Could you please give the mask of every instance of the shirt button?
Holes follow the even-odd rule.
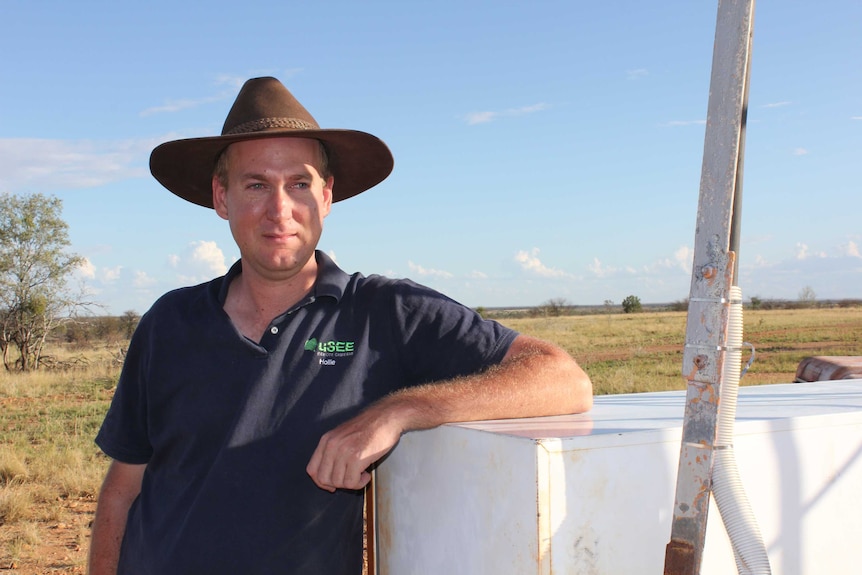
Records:
[[[279,332],[278,327],[274,326],[272,328],[271,326],[270,332],[274,335],[275,335]]]

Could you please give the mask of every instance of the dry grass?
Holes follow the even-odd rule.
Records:
[[[0,371],[0,571],[15,566],[14,574],[83,573],[95,499],[108,461],[92,443],[110,400],[120,368],[116,346],[70,350],[58,345],[50,349],[54,365],[65,369],[15,375]],[[558,343],[576,357],[592,377],[597,394],[683,389],[682,362],[686,315],[683,311],[624,315],[616,314],[547,318],[507,319],[502,322],[520,331]],[[787,383],[793,381],[797,364],[807,355],[862,355],[862,308],[745,311],[745,339],[757,347],[757,360],[741,384]]]
[[[591,315],[542,318],[505,319],[501,322],[522,332],[556,342],[573,355],[592,377],[596,394],[605,394],[683,389],[682,360],[687,314],[683,312]],[[741,381],[742,385],[793,382],[798,363],[805,357],[813,355],[862,355],[862,307],[849,308],[751,311],[744,311],[744,340],[755,346],[756,356],[752,367]]]
[[[0,528],[0,569],[15,566],[16,574],[83,572],[86,556],[86,543],[95,499],[108,462],[92,441],[107,409],[120,365],[106,349],[91,349],[87,358],[73,361],[57,360],[68,367],[64,370],[42,371],[24,374],[0,372]],[[68,354],[58,346],[51,351],[61,358]]]

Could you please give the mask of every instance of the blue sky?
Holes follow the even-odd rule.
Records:
[[[79,276],[108,313],[144,312],[163,291],[220,276],[239,255],[226,224],[210,210],[186,203],[160,187],[148,172],[149,151],[164,140],[217,134],[243,80],[268,74],[280,78],[324,127],[366,130],[385,140],[396,156],[393,175],[372,191],[333,206],[320,246],[346,270],[409,277],[438,289],[469,306],[530,306],[560,297],[573,304],[619,303],[630,293],[645,303],[674,302],[688,297],[717,3],[690,0],[597,2],[563,1],[307,2],[90,2],[0,0],[3,29],[0,45],[0,193],[44,193],[62,198],[74,252],[87,258]],[[763,0],[757,4],[746,151],[740,282],[745,297],[794,299],[808,286],[821,298],[862,298],[862,67],[862,4],[856,0],[814,2]]]

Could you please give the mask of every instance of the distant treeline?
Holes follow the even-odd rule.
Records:
[[[52,339],[66,342],[70,344],[83,346],[98,342],[113,344],[129,340],[141,317],[136,312],[128,311],[121,316],[93,316],[76,318],[63,323],[52,332]]]
[[[531,307],[479,307],[475,309],[484,317],[494,319],[534,317],[545,316],[549,317],[579,315],[612,314],[620,314],[625,313],[622,306],[609,301],[602,305],[572,305],[555,300],[551,300],[542,305]],[[784,310],[820,308],[825,309],[862,307],[862,299],[817,300],[813,301],[804,300],[765,299],[756,296],[743,303],[745,309],[760,310]],[[674,302],[666,303],[641,304],[642,313],[676,311],[685,313],[688,309],[688,298]]]
[[[95,316],[75,319],[59,326],[52,334],[52,339],[64,341],[68,343],[85,345],[98,341],[112,343],[129,340],[141,317],[136,312],[128,311],[121,316]],[[494,319],[606,314],[618,314],[625,313],[622,306],[609,301],[602,305],[572,305],[558,299],[534,307],[477,307],[476,310],[484,317]],[[818,300],[814,301],[804,300],[762,299],[755,296],[744,303],[744,309],[761,310],[784,310],[820,308],[825,309],[862,307],[862,299]],[[640,312],[644,313],[673,311],[684,312],[688,310],[688,299],[683,299],[672,303],[642,304]]]

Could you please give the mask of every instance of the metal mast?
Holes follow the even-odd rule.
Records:
[[[754,0],[719,0],[695,238],[694,256],[682,371],[687,381],[687,393],[671,537],[665,556],[664,575],[696,575],[700,572],[712,484],[712,475],[723,367],[726,354],[731,286],[736,283],[736,256],[738,249],[743,154],[754,8]]]

